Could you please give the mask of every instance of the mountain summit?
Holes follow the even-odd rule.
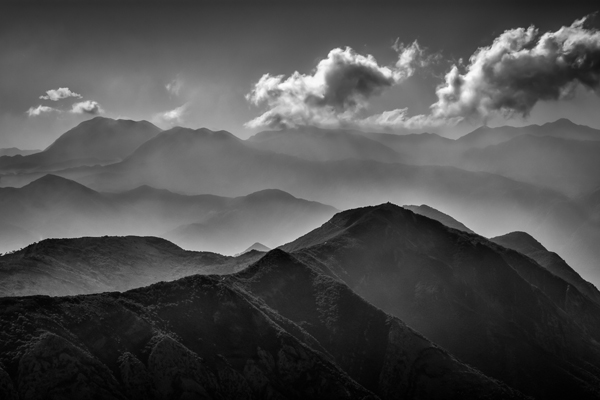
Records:
[[[383,310],[399,317],[415,329],[488,375],[500,379],[527,394],[546,399],[558,399],[577,393],[577,398],[596,398],[600,380],[592,372],[600,363],[600,307],[595,302],[530,258],[499,246],[482,237],[451,229],[439,222],[389,203],[376,206],[349,210],[339,213],[320,227],[281,248],[316,269],[344,282],[360,295]]]

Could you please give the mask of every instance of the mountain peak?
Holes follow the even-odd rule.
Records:
[[[489,239],[492,241],[504,247],[514,249],[520,252],[527,253],[531,251],[548,251],[539,241],[537,241],[534,237],[527,233],[522,231],[515,231],[496,237]]]
[[[267,201],[273,199],[283,200],[292,199],[297,199],[289,193],[279,189],[264,189],[249,194],[245,196],[241,197],[247,200],[256,201]]]
[[[87,187],[76,182],[60,176],[52,174],[47,174],[31,182],[27,185],[22,188],[41,186],[55,186],[55,187],[59,185],[63,187],[69,186],[87,188]]]
[[[47,174],[42,177],[29,183],[20,189],[19,190],[26,194],[31,198],[38,196],[48,197],[49,196],[59,196],[63,198],[66,196],[73,198],[80,195],[89,196],[99,196],[99,193],[75,181],[59,176],[51,174]]]

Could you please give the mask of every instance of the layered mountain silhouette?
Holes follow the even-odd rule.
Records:
[[[81,123],[61,136],[43,151],[32,154],[22,154],[0,157],[0,171],[57,170],[76,166],[102,164],[119,161],[127,156],[143,143],[157,135],[162,130],[146,121],[117,120],[101,117],[96,117]]]
[[[451,355],[408,327],[400,320],[370,305],[337,280],[317,272],[281,250],[273,250],[243,272],[229,276],[195,276],[121,293],[54,298],[40,296],[0,299],[0,321],[4,327],[0,344],[2,398],[92,397],[114,399],[212,398],[217,399],[391,399],[400,398],[522,399],[523,395],[457,360]]]
[[[538,398],[594,398],[599,397],[597,371],[600,360],[600,350],[597,341],[600,336],[600,306],[586,295],[529,257],[497,245],[482,237],[451,229],[438,222],[390,204],[351,210],[340,213],[318,229],[282,247],[302,261],[345,283],[358,294],[385,311],[397,316],[430,339],[446,348],[463,361],[478,368],[487,375],[500,379],[525,393]]]
[[[589,217],[581,205],[563,193],[487,172],[471,171],[449,166],[411,165],[352,158],[338,161],[313,161],[254,147],[225,131],[195,130],[180,127],[162,132],[142,145],[123,161],[108,166],[64,171],[59,174],[101,191],[125,191],[144,185],[190,194],[208,193],[221,196],[239,196],[259,190],[277,188],[300,198],[309,199],[344,209],[390,201],[400,204],[427,204],[432,207],[446,210],[475,231],[489,237],[497,236],[512,231],[527,231],[549,248],[553,249],[587,279],[600,283],[600,249],[592,243],[600,234],[600,226],[587,225]],[[179,232],[205,232],[203,226],[195,226]],[[254,241],[264,239],[256,238],[233,251],[237,253]],[[433,141],[438,144],[450,140],[434,137]],[[589,175],[598,175],[589,170]]]
[[[544,257],[550,253],[531,237],[518,232],[490,241],[391,204],[342,211],[320,227],[290,243],[266,253],[252,250],[237,258],[208,253],[186,251],[163,239],[148,237],[117,237],[46,240],[0,258],[3,294],[70,294],[120,290],[188,275],[195,276],[125,292],[61,298],[39,296],[0,299],[0,321],[6,328],[0,341],[1,388],[6,396],[81,396],[85,393],[101,393],[104,398],[181,398],[190,397],[235,398],[523,398],[522,394],[545,399],[600,399],[598,371],[600,364],[600,306],[585,290],[585,281],[567,274],[564,279]]]
[[[306,233],[332,216],[338,210],[320,203],[298,199],[283,191],[271,189],[258,192],[239,198],[232,199],[232,204],[223,212],[215,213],[203,222],[183,225],[165,234],[164,237],[177,243],[188,249],[208,249],[221,253],[231,253],[232,243],[247,243],[249,237],[269,244],[273,247],[291,240],[301,234]],[[238,248],[236,253],[244,249]]]
[[[54,175],[47,175],[21,188],[0,188],[0,234],[13,240],[0,243],[0,251],[11,251],[25,246],[42,238],[114,235],[152,235],[169,237],[178,244],[189,249],[210,251],[231,254],[238,253],[257,240],[276,246],[307,232],[331,217],[337,210],[329,206],[297,198],[278,190],[267,190],[236,198],[229,198],[210,195],[188,196],[148,187],[141,187],[123,193],[99,193],[73,181]]]

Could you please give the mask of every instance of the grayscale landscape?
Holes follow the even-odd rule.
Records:
[[[244,399],[600,399],[600,23],[597,3],[577,1],[551,7],[548,3],[472,1],[372,2],[179,1],[32,1],[7,1],[0,9],[0,399],[129,399],[133,400]]]

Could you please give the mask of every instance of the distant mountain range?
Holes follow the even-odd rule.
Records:
[[[125,292],[52,298],[42,296],[0,299],[0,323],[5,326],[0,343],[0,394],[9,399],[29,393],[43,398],[101,393],[104,398],[343,398],[395,399],[402,398],[520,399],[526,396],[543,399],[600,399],[600,379],[596,373],[600,365],[600,304],[532,257],[548,253],[536,240],[519,232],[491,241],[391,204],[342,211],[319,228],[267,254],[253,250],[237,259],[210,253],[187,252],[159,238],[120,237],[47,240],[0,259],[1,282],[40,282],[49,275],[60,290],[89,291],[81,282],[108,288],[118,282],[116,289],[191,274],[196,275]]]
[[[11,167],[0,176],[0,186],[22,186],[44,176],[48,171],[83,184],[99,192],[125,192],[146,186],[192,195],[207,194],[237,198],[264,189],[279,189],[298,197],[345,209],[389,201],[400,204],[424,204],[446,211],[477,232],[490,237],[514,231],[525,231],[556,252],[586,278],[600,284],[600,249],[596,244],[600,238],[600,220],[593,217],[598,201],[591,194],[600,187],[598,168],[598,131],[562,120],[540,126],[491,128],[481,128],[455,141],[432,134],[397,135],[340,130],[321,130],[308,127],[281,131],[263,132],[244,142],[226,131],[196,130],[178,127],[163,132],[149,123],[107,119],[98,117],[85,122],[65,134],[46,150],[30,156],[15,158],[24,160],[23,169],[10,157],[0,158]],[[162,231],[136,229],[112,231],[108,234],[166,235],[173,240],[188,240],[185,245],[199,250],[206,249],[201,242],[215,225],[208,224],[204,213],[201,219],[184,219]],[[19,230],[14,237],[45,237],[14,221],[5,221]],[[265,241],[268,246],[276,246],[280,242],[269,242],[269,238],[252,238],[230,251],[238,253],[255,241]],[[154,218],[145,216],[140,226],[148,226]],[[227,216],[221,215],[213,220],[228,224]],[[283,239],[288,240],[303,232],[297,231]],[[157,201],[157,195],[138,193],[151,198]],[[73,235],[62,233],[57,227],[56,236]]]
[[[14,240],[0,243],[0,251],[10,251],[44,238],[113,235],[155,235],[164,236],[189,249],[210,251],[233,254],[241,251],[258,239],[275,246],[286,242],[324,222],[338,210],[329,206],[296,198],[279,190],[267,190],[236,198],[229,198],[210,195],[188,196],[151,188],[146,186],[122,193],[99,193],[73,181],[53,175],[47,175],[21,188],[0,188],[0,234]]]

